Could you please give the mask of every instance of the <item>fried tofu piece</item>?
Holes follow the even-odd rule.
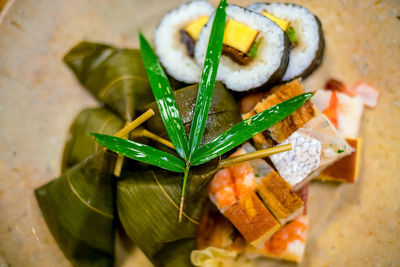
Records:
[[[269,209],[281,225],[285,225],[289,221],[302,214],[303,210],[303,202],[301,199],[292,188],[276,171],[272,171],[270,174],[263,178],[260,183],[257,187],[257,191],[260,196]]]
[[[246,240],[251,244],[255,246],[264,242],[280,229],[280,225],[258,197],[255,192],[250,192],[244,196],[237,202],[224,210],[224,214],[239,231]]]
[[[350,183],[355,183],[358,177],[359,173],[361,157],[361,151],[362,139],[355,139],[347,138],[346,141],[354,150],[350,155],[344,157],[330,166],[326,168],[318,175],[318,179],[325,181],[325,180]]]
[[[316,111],[314,106],[312,102],[308,100],[304,105],[289,116],[285,119],[277,123],[267,130],[268,135],[277,143],[279,143],[285,140],[294,132],[301,127],[311,119],[315,116]],[[275,105],[290,99],[298,95],[305,93],[305,91],[301,83],[300,79],[297,79],[282,85],[276,87],[272,89],[272,93],[265,98],[257,104],[251,112],[259,113]]]

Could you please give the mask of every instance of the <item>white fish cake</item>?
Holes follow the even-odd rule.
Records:
[[[310,137],[303,133],[296,131],[287,139],[280,144],[285,144],[292,143],[292,150],[272,155],[270,158],[281,176],[293,187],[301,183],[310,173],[318,168],[320,164],[322,144],[316,139]]]

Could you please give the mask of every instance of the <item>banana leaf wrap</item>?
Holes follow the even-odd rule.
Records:
[[[189,252],[195,248],[194,239],[198,226],[203,204],[207,199],[207,187],[209,182],[215,174],[219,162],[215,160],[207,164],[192,168],[189,174],[188,184],[183,212],[182,223],[178,222],[179,205],[181,196],[182,174],[158,169],[134,172],[125,172],[118,183],[117,188],[117,208],[120,220],[127,234],[132,240],[145,254],[153,263],[159,266],[167,266],[177,262],[176,266],[190,266]]]
[[[123,49],[101,44],[86,42],[82,42],[77,45],[64,57],[64,61],[71,69],[75,74],[80,83],[92,93],[96,98],[116,112],[126,121],[132,121],[135,115],[135,111],[143,111],[143,107],[154,100],[147,75],[142,61],[140,51],[136,49]]]
[[[90,156],[86,159],[65,172],[60,177],[41,187],[35,190],[35,195],[45,220],[49,228],[60,248],[68,259],[76,266],[113,266],[114,260],[114,235],[115,225],[114,214],[115,180],[112,174],[115,158],[115,154],[108,152],[100,151]]]
[[[213,94],[202,140],[200,145],[204,144],[211,140],[215,137],[224,132],[241,121],[240,113],[236,102],[230,92],[227,91],[221,82],[216,82]],[[185,129],[187,135],[189,135],[196,103],[198,88],[198,83],[175,91],[174,94],[181,116]],[[151,108],[155,111],[155,115],[147,121],[146,126],[152,132],[164,138],[169,139],[169,138],[155,102],[153,102],[145,108]]]

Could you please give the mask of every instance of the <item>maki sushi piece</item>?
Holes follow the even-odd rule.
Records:
[[[170,76],[179,81],[189,84],[199,82],[201,73],[201,70],[193,58],[195,45],[202,27],[206,24],[210,15],[214,12],[214,8],[206,1],[194,1],[182,5],[168,13],[162,18],[155,32],[154,38],[155,46],[155,50],[162,64]]]
[[[291,45],[289,64],[282,80],[284,81],[288,81],[298,77],[306,78],[309,75],[320,65],[322,61],[325,43],[321,24],[320,20],[307,9],[299,5],[291,4],[273,3],[269,4],[265,3],[256,3],[247,7],[247,9],[254,11],[263,15],[274,21],[278,25],[285,31],[290,41]]]
[[[267,18],[259,14],[234,5],[228,5],[226,9],[227,19],[224,33],[222,54],[218,71],[217,79],[222,81],[229,89],[236,91],[245,91],[265,85],[271,84],[281,80],[286,70],[289,56],[289,41],[286,35],[279,26]],[[199,36],[195,49],[195,58],[200,67],[204,62],[205,56],[211,31],[214,16],[212,16],[209,22],[203,28]]]

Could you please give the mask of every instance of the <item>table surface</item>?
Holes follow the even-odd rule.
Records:
[[[70,123],[81,109],[99,104],[81,87],[60,59],[74,45],[83,39],[108,43],[126,47],[138,47],[137,30],[141,29],[147,36],[151,36],[158,21],[165,12],[177,6],[182,0],[122,0],[118,1],[102,0],[22,0],[7,4],[7,13],[0,16],[0,100],[0,265],[23,266],[66,266],[70,265],[58,248],[45,224],[33,194],[33,189],[59,176],[62,151]],[[364,137],[361,175],[356,185],[312,182],[309,200],[310,228],[304,261],[299,266],[400,266],[400,132],[400,71],[400,1],[352,0],[308,1],[292,1],[306,6],[321,19],[325,33],[327,48],[323,64],[305,83],[308,88],[315,89],[321,88],[329,77],[336,77],[351,85],[361,80],[370,83],[381,91],[378,108],[365,110],[360,134]],[[141,253],[124,242],[119,242],[117,256],[117,266],[135,266],[139,262],[144,266],[149,264]],[[261,266],[283,266],[292,264],[268,260],[261,262]],[[246,6],[250,1],[229,1]]]

